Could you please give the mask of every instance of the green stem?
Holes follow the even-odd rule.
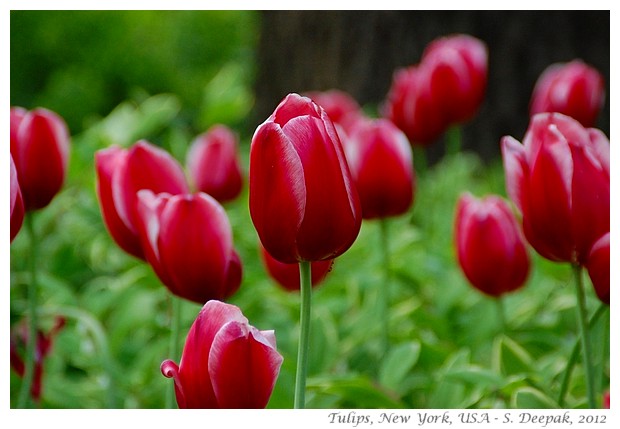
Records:
[[[587,396],[588,400],[588,406],[592,409],[596,408],[596,400],[594,390],[594,385],[593,368],[591,360],[591,354],[590,337],[587,322],[585,296],[582,278],[582,267],[577,264],[573,264],[573,271],[575,282],[575,289],[577,300],[577,308],[579,329],[580,333],[584,368],[585,372]]]
[[[29,213],[25,218],[25,222],[30,240],[30,253],[28,257],[30,264],[30,280],[27,291],[28,295],[27,299],[28,303],[28,338],[26,350],[24,375],[18,399],[18,408],[28,408],[31,389],[34,380],[35,360],[37,344],[37,328],[38,322],[37,318],[38,292],[37,264],[38,254],[38,244],[35,232],[33,214]]]
[[[428,169],[428,163],[426,151],[426,146],[414,145],[413,148],[414,171],[417,176],[421,177],[425,176]]]
[[[460,152],[461,148],[461,143],[462,139],[461,134],[461,127],[458,125],[454,125],[449,127],[446,134],[446,154],[450,156],[455,156]]]
[[[501,332],[505,334],[507,326],[506,320],[505,309],[505,305],[504,300],[502,296],[498,296],[500,297],[495,298],[496,305],[498,318],[498,322]]]
[[[381,320],[382,334],[381,353],[383,357],[387,353],[389,346],[389,317],[388,312],[390,292],[390,280],[391,276],[390,271],[389,240],[388,223],[387,219],[380,219],[380,230],[383,268],[384,270],[384,281],[383,288],[377,291],[378,293],[379,312]]]
[[[310,327],[311,305],[312,288],[311,279],[311,263],[308,261],[299,261],[300,281],[301,306],[300,313],[300,325],[301,329],[298,350],[296,379],[295,385],[294,409],[305,409],[305,395],[308,355],[309,347]]]
[[[169,351],[169,359],[178,359],[179,351],[178,347],[179,341],[180,322],[181,310],[181,300],[173,295],[169,294],[170,304],[170,317],[171,321],[170,328]],[[174,383],[166,390],[166,408],[169,409],[175,408],[175,400],[176,396],[175,392]]]
[[[578,358],[581,344],[581,338],[578,338],[575,342],[566,367],[559,394],[558,403],[562,409],[564,407],[565,397],[568,390],[570,379]],[[590,320],[588,326],[590,327],[594,326],[602,315],[609,307],[602,303]]]

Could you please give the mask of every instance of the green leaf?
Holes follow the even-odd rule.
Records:
[[[507,375],[526,373],[532,372],[532,368],[533,360],[527,351],[514,341],[506,336],[501,336],[495,342],[493,348],[493,365],[494,369],[502,374]]]
[[[336,376],[332,375],[323,377],[308,379],[306,386],[309,391],[315,393],[319,399],[321,395],[335,396],[339,398],[338,403],[338,408],[384,408],[395,409],[405,407],[402,403],[388,393],[384,391],[365,376],[360,375],[348,374],[349,375]]]
[[[503,385],[505,382],[502,376],[491,370],[479,367],[479,366],[472,365],[464,368],[459,368],[449,371],[445,375],[445,379],[448,380],[461,382],[475,386],[488,387],[497,387]]]
[[[398,345],[392,348],[383,362],[379,371],[379,381],[384,386],[395,391],[400,392],[402,384],[402,381],[407,374],[416,364],[420,355],[421,346],[418,341],[410,341]]]
[[[524,387],[514,392],[511,400],[513,408],[528,409],[536,409],[559,408],[559,405],[554,400],[535,388],[529,387]]]

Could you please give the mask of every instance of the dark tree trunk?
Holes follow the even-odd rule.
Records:
[[[564,62],[579,58],[598,69],[605,78],[607,95],[609,94],[610,60],[610,11],[264,11],[262,15],[256,87],[257,101],[255,123],[259,123],[269,116],[277,104],[287,93],[338,88],[350,93],[363,105],[375,107],[382,102],[388,91],[395,68],[418,63],[425,46],[435,38],[452,33],[468,33],[483,40],[489,48],[489,79],[486,99],[478,115],[463,128],[463,147],[478,152],[485,161],[499,156],[499,139],[508,134],[520,140],[527,128],[529,99],[536,79],[547,66],[555,62]],[[609,136],[609,103],[607,98],[597,126]],[[433,144],[428,155],[432,162],[443,154],[443,144]]]

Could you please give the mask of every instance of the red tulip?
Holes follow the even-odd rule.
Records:
[[[312,261],[332,259],[346,251],[357,237],[361,224],[361,213],[359,201],[339,138],[332,122],[324,110],[309,99],[295,94],[289,94],[266,121],[258,127],[253,137],[250,152],[250,171],[249,202],[251,218],[263,245],[272,256],[281,262]]]
[[[157,192],[166,192],[172,194],[188,193],[189,189],[181,166],[174,158],[165,151],[141,139],[129,149],[124,149],[117,146],[113,146],[99,151],[95,154],[95,159],[97,175],[97,193],[104,221],[109,232],[117,244],[126,252],[136,257],[144,259],[144,253],[141,247],[137,226],[137,192],[142,189],[148,189]]]
[[[351,134],[344,142],[345,150],[354,181],[360,198],[363,218],[368,219],[395,216],[405,213],[413,203],[415,178],[413,169],[412,150],[405,134],[389,121],[385,119],[376,120],[360,120],[353,129]]]
[[[530,261],[519,227],[507,203],[498,196],[489,196],[479,200],[467,193],[461,196],[457,206],[455,228],[455,238],[459,263],[465,275],[473,286],[488,295],[497,297],[520,288],[524,283],[529,273]]]
[[[232,231],[227,215],[221,205],[212,197],[204,193],[175,195],[163,194],[155,195],[151,190],[143,190],[138,193],[139,200],[140,230],[141,243],[148,261],[162,282],[177,296],[202,304],[211,299],[222,300],[231,296],[240,286],[242,275],[241,261],[233,248]]]
[[[260,251],[263,263],[269,274],[276,282],[286,290],[291,291],[300,291],[300,272],[298,263],[283,263],[273,258],[261,244]],[[320,284],[331,270],[333,265],[333,260],[311,262],[311,280],[312,286],[316,286]]]
[[[579,60],[575,60],[568,63],[561,63],[553,64],[543,71],[535,85],[530,105],[530,115],[543,112],[557,112],[571,117],[578,121],[585,127],[590,127],[594,126],[599,113],[603,105],[605,94],[604,81],[602,75],[595,69]]]
[[[610,391],[608,390],[604,393],[603,398],[603,407],[607,409],[610,409]]]
[[[488,55],[486,45],[480,40],[469,35],[459,34],[434,40],[426,47],[421,60],[429,75],[430,95],[434,103],[439,105],[447,123],[452,124],[462,123],[471,119],[478,110],[483,101],[487,82],[487,71]]]
[[[11,243],[20,230],[24,219],[24,209],[21,191],[20,188],[17,177],[17,171],[16,171],[12,155],[11,154],[10,161],[10,239]]]
[[[66,174],[69,155],[69,132],[63,119],[55,113],[47,109],[39,108],[29,111],[19,107],[12,107],[10,123],[11,127],[10,138],[11,154],[14,160],[24,205],[26,211],[36,210],[47,206],[62,187]]]
[[[576,120],[557,113],[544,113],[533,116],[522,144],[511,137],[504,137],[501,142],[508,194],[522,213],[524,234],[537,253],[550,260],[584,264],[595,241],[610,230],[610,162],[609,141],[601,131],[594,129],[584,129]]]
[[[179,365],[170,360],[164,361],[161,366],[162,375],[174,379],[177,403],[180,408],[265,408],[273,390],[283,359],[276,349],[276,341],[274,331],[261,331],[250,325],[238,307],[217,301],[209,301],[202,308],[188,334]]]
[[[46,334],[39,330],[37,332],[37,337],[35,359],[34,376],[30,393],[35,402],[40,399],[42,391],[43,362],[46,357],[51,351],[53,339],[56,335],[65,325],[65,318],[60,316],[56,318],[55,323],[51,330]],[[10,341],[10,365],[22,379],[25,373],[25,363],[20,352],[24,348],[28,341],[28,327],[26,323],[21,323],[11,332]]]
[[[597,240],[593,246],[588,257],[586,266],[591,280],[598,298],[604,303],[610,305],[610,233],[608,232]]]
[[[360,106],[356,100],[349,94],[341,90],[334,89],[325,91],[312,91],[304,94],[310,98],[318,105],[322,107],[335,125],[339,125],[345,132],[349,132],[351,127],[363,114]]]
[[[412,145],[427,145],[438,139],[445,131],[449,125],[442,110],[442,106],[434,99],[431,91],[429,70],[422,66],[413,66],[398,70],[394,74],[392,85],[387,96],[387,100],[383,108],[383,116],[391,121],[406,134]]]
[[[189,174],[198,190],[210,195],[221,203],[235,199],[241,193],[243,181],[237,153],[238,149],[237,137],[229,128],[223,125],[217,125],[197,137],[193,142],[188,152],[186,164]]]

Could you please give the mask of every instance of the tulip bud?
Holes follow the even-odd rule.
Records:
[[[261,244],[260,250],[262,261],[270,276],[281,286],[288,291],[300,291],[300,272],[298,263],[283,263],[273,258]],[[311,283],[313,287],[320,284],[331,270],[334,262],[333,260],[311,262]]]
[[[237,154],[238,148],[237,137],[229,128],[223,125],[216,125],[196,138],[188,151],[186,164],[189,174],[198,190],[210,195],[221,203],[235,199],[242,190],[243,182]]]
[[[272,256],[281,262],[312,261],[332,259],[345,252],[352,244],[358,235],[361,224],[361,213],[360,204],[337,132],[325,111],[308,98],[293,94],[289,94],[266,121],[258,127],[253,137],[250,152],[249,202],[251,218],[263,245]]]
[[[478,110],[483,101],[487,82],[487,59],[488,55],[486,45],[480,40],[469,35],[459,34],[434,40],[426,47],[421,60],[429,75],[429,82],[432,102],[440,106],[446,121],[450,124],[462,123],[471,119]]]
[[[334,89],[325,91],[312,91],[305,94],[309,98],[318,105],[323,108],[333,123],[341,127],[344,131],[348,133],[357,120],[363,115],[362,110],[357,101],[349,94],[341,90]]]
[[[129,149],[125,149],[115,146],[98,151],[95,155],[97,178],[97,193],[104,221],[109,233],[118,245],[126,252],[140,259],[144,259],[144,253],[141,247],[137,226],[137,192],[142,189],[149,189],[156,193],[165,192],[172,194],[188,193],[189,189],[181,166],[171,155],[143,140],[138,142]]]
[[[530,104],[530,115],[545,112],[556,112],[569,116],[578,121],[585,127],[591,127],[596,124],[596,120],[604,102],[605,94],[604,81],[602,75],[595,69],[579,60],[575,60],[568,63],[560,63],[554,64],[545,69],[536,82]]]
[[[142,246],[147,260],[165,286],[175,295],[202,304],[211,299],[223,300],[231,296],[240,286],[242,275],[241,261],[233,248],[231,227],[225,211],[214,198],[204,193],[175,195],[163,194],[155,195],[151,190],[142,190],[138,193],[139,203],[138,208],[140,216],[139,230]]]
[[[203,307],[191,327],[187,337],[179,366],[171,360],[164,361],[161,366],[162,375],[174,379],[177,403],[180,408],[221,408],[230,409],[265,408],[275,385],[283,359],[276,349],[276,341],[274,331],[261,331],[250,325],[238,307],[217,301],[209,301]]]
[[[415,180],[413,168],[413,157],[411,147],[404,133],[389,121],[384,119],[374,120],[358,120],[350,136],[344,140],[345,151],[360,200],[364,219],[382,218],[399,215],[405,213],[413,203]]]
[[[610,180],[609,141],[603,133],[595,129],[584,129],[576,120],[557,113],[542,113],[533,116],[522,144],[511,137],[504,137],[501,141],[507,190],[508,194],[521,212],[525,237],[538,253],[550,260],[584,264],[595,241],[610,230]]]
[[[608,232],[597,240],[594,244],[589,254],[586,266],[591,280],[598,298],[604,303],[610,305],[610,233]]]
[[[416,145],[427,145],[438,139],[445,131],[449,125],[438,101],[434,99],[430,89],[430,78],[428,69],[422,66],[413,66],[397,70],[394,75],[392,85],[387,96],[387,99],[382,109],[383,116],[391,121],[406,134],[411,144]]]
[[[458,261],[465,275],[472,285],[487,295],[498,297],[506,293],[519,289],[524,283],[529,273],[530,262],[522,236],[516,221],[506,202],[498,196],[489,196],[480,200],[465,192],[459,199],[456,212],[455,233]]]
[[[22,197],[17,177],[17,171],[16,171],[12,155],[11,154],[10,161],[10,239],[11,243],[20,230],[24,219],[24,209]]]
[[[45,334],[41,330],[37,330],[37,335],[35,359],[34,376],[30,392],[31,396],[35,401],[39,401],[42,393],[42,384],[44,361],[51,351],[53,343],[53,339],[57,334],[65,325],[65,318],[58,315],[55,319],[54,326]],[[28,342],[29,334],[28,326],[24,321],[11,330],[10,341],[10,365],[20,377],[24,378],[25,370],[25,362],[20,352]]]
[[[25,210],[30,211],[40,209],[48,205],[54,197],[61,189],[65,179],[69,155],[69,132],[63,119],[55,113],[47,109],[39,108],[29,111],[19,107],[13,107],[11,111],[10,126],[11,154],[13,158],[22,195]]]

